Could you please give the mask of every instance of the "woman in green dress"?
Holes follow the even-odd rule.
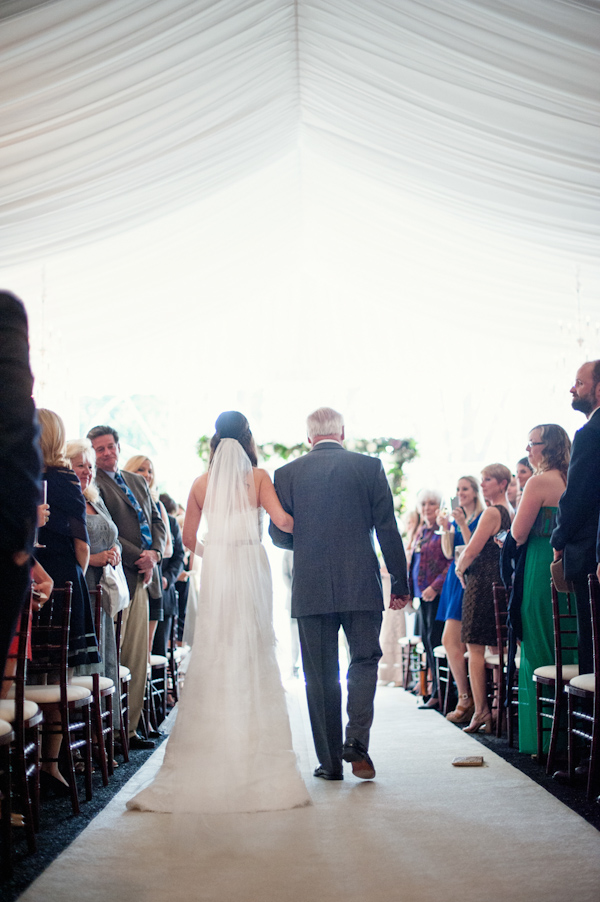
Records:
[[[559,499],[565,490],[571,443],[566,431],[556,424],[544,424],[531,429],[527,446],[528,456],[535,474],[526,482],[516,516],[510,530],[518,546],[528,542],[525,564],[522,609],[522,634],[519,676],[519,751],[533,755],[537,750],[536,690],[532,677],[536,667],[554,664],[554,648],[550,577],[550,565],[553,559],[550,537],[554,528]],[[549,733],[545,737],[544,750],[548,751]]]

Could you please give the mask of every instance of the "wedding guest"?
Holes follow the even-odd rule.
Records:
[[[534,670],[538,667],[554,663],[554,641],[552,607],[549,568],[554,556],[549,537],[555,527],[558,504],[566,485],[571,443],[566,431],[556,424],[545,424],[534,427],[530,432],[527,447],[530,462],[534,468],[534,474],[526,483],[521,501],[511,528],[512,535],[519,547],[527,542],[521,612],[522,632],[519,678],[519,751],[533,755],[537,750],[536,688],[533,679]],[[545,752],[549,744],[549,733],[545,733]],[[574,663],[566,658],[564,663]]]
[[[436,518],[439,512],[441,497],[440,493],[434,490],[424,489],[419,492],[417,500],[422,522],[416,535],[413,553],[409,571],[411,591],[414,598],[419,600],[417,633],[419,631],[426,652],[427,664],[431,674],[431,694],[425,697],[422,707],[430,709],[439,707],[435,660],[433,649],[441,643],[442,623],[436,619],[439,602],[439,598],[450,563],[443,553],[441,546],[441,537],[436,530]]]
[[[155,470],[151,460],[143,455],[133,455],[122,468],[125,472],[136,473],[144,478],[149,488],[152,499],[157,508],[165,527],[166,540],[164,552],[158,566],[158,577],[160,589],[160,593],[149,592],[149,654],[151,651],[158,622],[164,621],[164,608],[162,586],[163,581],[162,562],[173,554],[173,544],[168,515],[165,508],[161,503],[156,485]]]
[[[0,583],[2,587],[2,603],[0,607],[0,679],[3,673],[7,654],[30,582],[30,570],[37,516],[37,507],[41,494],[41,459],[38,441],[38,429],[34,403],[32,399],[33,379],[29,362],[28,325],[24,306],[16,296],[6,291],[0,291],[0,443]]]
[[[40,547],[36,549],[36,558],[53,580],[55,587],[62,588],[68,580],[73,584],[69,636],[69,648],[68,659],[71,678],[75,667],[98,664],[100,660],[91,605],[85,575],[89,562],[90,548],[86,524],[85,501],[78,478],[70,468],[66,455],[66,437],[63,421],[55,412],[41,408],[38,413],[41,430],[40,439],[50,512],[48,523],[38,531]],[[42,778],[44,790],[62,791],[60,784],[68,786],[58,767],[58,757],[62,739],[60,733],[43,732],[44,740],[42,771],[46,775]],[[60,610],[62,598],[59,594],[54,603],[54,610]],[[43,607],[40,620],[43,625],[47,608]]]
[[[461,640],[463,587],[455,572],[456,558],[468,544],[478,524],[480,516],[484,509],[479,493],[479,482],[474,476],[463,476],[458,481],[456,491],[459,505],[452,512],[453,521],[451,525],[447,517],[438,516],[437,520],[444,533],[441,541],[443,553],[451,561],[440,597],[437,619],[445,622],[442,637],[442,643],[446,651],[449,666],[457,686],[458,698],[457,707],[446,715],[448,720],[457,724],[470,722],[474,708],[465,659],[466,644]]]
[[[75,439],[67,443],[66,456],[74,472],[79,480],[86,504],[86,521],[90,543],[90,554],[89,565],[85,575],[89,591],[95,590],[102,576],[103,569],[107,564],[115,566],[121,561],[121,547],[118,541],[118,531],[101,497],[95,482],[95,453],[88,439]],[[107,610],[103,610],[102,621],[102,646],[100,650],[102,662],[100,673],[118,685],[117,659],[116,641],[113,618]],[[118,703],[118,692],[113,695],[113,704]]]
[[[183,571],[185,554],[180,527],[176,519],[177,506],[171,497],[166,493],[160,495],[159,501],[167,512],[170,532],[172,540],[173,552],[171,556],[163,560],[161,565],[162,577],[163,601],[164,618],[157,626],[153,646],[153,653],[166,656],[172,627],[173,618],[178,612],[178,601],[177,582]]]
[[[577,607],[579,663],[581,673],[593,672],[594,666],[592,648],[590,610],[588,588],[588,575],[596,570],[596,557],[595,550],[600,507],[600,385],[600,360],[586,363],[578,369],[574,385],[570,388],[573,409],[580,411],[587,417],[587,422],[576,434],[573,442],[565,492],[560,501],[557,516],[557,524],[550,541],[555,551],[555,560],[563,559],[565,578],[574,583]]]
[[[390,596],[389,575],[383,566],[381,570],[385,610],[383,614],[382,626],[380,634],[380,642],[382,653],[378,669],[378,682],[383,685],[392,685],[397,688],[404,685],[402,662],[402,651],[398,641],[407,635],[407,627],[405,613],[415,614],[411,604],[400,610],[394,610],[389,605]],[[407,513],[401,522],[401,534],[404,541],[407,560],[409,569],[416,534],[422,519],[417,508]]]
[[[515,510],[517,509],[521,499],[524,487],[527,481],[533,474],[533,469],[527,457],[524,457],[519,460],[517,464],[516,473],[517,485],[518,489],[516,497],[516,501],[513,506]]]
[[[518,501],[518,492],[519,490],[517,476],[514,474],[512,474],[507,493],[507,498],[513,510],[516,510],[517,505]]]
[[[130,749],[152,748],[155,743],[150,739],[144,739],[137,734],[137,727],[142,710],[147,674],[149,642],[149,613],[148,592],[155,597],[162,594],[156,565],[160,562],[166,538],[166,531],[160,515],[152,500],[147,483],[141,476],[120,470],[118,464],[120,449],[118,432],[110,426],[99,425],[90,430],[88,435],[96,454],[96,482],[108,510],[119,531],[119,540],[122,550],[122,562],[130,593],[130,603],[124,612],[121,662],[132,671],[129,692],[130,732],[129,741]]]
[[[456,567],[456,574],[463,584],[464,589],[461,639],[467,646],[469,657],[469,675],[475,708],[470,724],[462,729],[466,732],[476,732],[483,727],[486,733],[492,733],[492,716],[489,708],[486,690],[485,657],[486,646],[496,649],[496,629],[493,599],[493,582],[500,583],[499,559],[500,550],[493,537],[497,534],[510,529],[512,513],[506,494],[511,478],[510,470],[502,464],[495,463],[487,466],[482,470],[481,488],[484,499],[488,506],[481,515],[478,525],[467,546],[461,554]]]
[[[523,457],[517,462],[516,474],[519,490],[522,494],[526,483],[533,474],[534,470],[528,457]]]

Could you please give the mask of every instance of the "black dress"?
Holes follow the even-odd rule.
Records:
[[[89,544],[86,522],[86,509],[85,502],[77,476],[71,470],[49,466],[46,471],[47,499],[50,509],[50,517],[46,526],[39,529],[39,542],[45,548],[36,548],[36,558],[53,579],[56,588],[62,588],[68,580],[73,583],[72,605],[69,636],[69,667],[100,662],[89,594],[84,576],[75,554],[74,539],[79,539]],[[44,607],[40,618],[43,624]]]
[[[493,583],[501,583],[499,564],[500,558],[500,549],[492,536],[488,540],[479,554],[465,572],[466,586],[463,601],[461,640],[466,643],[495,646],[497,641],[493,597]],[[501,518],[500,530],[510,530],[511,522],[508,510],[503,505],[494,505],[495,509],[499,511]]]

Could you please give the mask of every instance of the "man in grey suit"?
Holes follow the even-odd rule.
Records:
[[[132,676],[129,691],[129,744],[131,748],[151,748],[154,744],[151,740],[142,739],[136,732],[142,709],[146,682],[149,647],[148,592],[154,597],[161,596],[160,575],[157,565],[162,559],[166,538],[166,530],[159,512],[151,497],[146,481],[139,475],[119,470],[118,463],[120,449],[118,432],[109,426],[96,426],[87,433],[96,454],[96,483],[109,512],[119,531],[119,541],[122,547],[122,561],[130,593],[130,606],[124,610],[121,662],[131,670]]]
[[[310,453],[276,470],[274,483],[283,508],[294,517],[294,536],[281,532],[272,522],[268,530],[276,546],[295,551],[292,590],[292,614],[298,621],[310,719],[319,765],[313,775],[329,780],[343,780],[343,760],[351,763],[354,776],[371,780],[376,774],[368,749],[381,647],[379,643],[383,606],[380,567],[372,538],[375,531],[391,578],[391,606],[399,610],[410,600],[404,549],[395,518],[392,495],[380,459],[345,451],[343,416],[330,408],[320,408],[307,418]],[[350,658],[347,680],[348,694],[346,735],[343,739],[338,650],[338,634],[341,626],[348,639]]]

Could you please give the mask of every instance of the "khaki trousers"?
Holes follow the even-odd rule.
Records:
[[[147,676],[149,632],[149,612],[148,591],[143,585],[143,580],[140,576],[129,606],[123,613],[122,630],[121,663],[129,668],[131,672],[131,680],[129,684],[129,738],[135,734],[142,711]]]

